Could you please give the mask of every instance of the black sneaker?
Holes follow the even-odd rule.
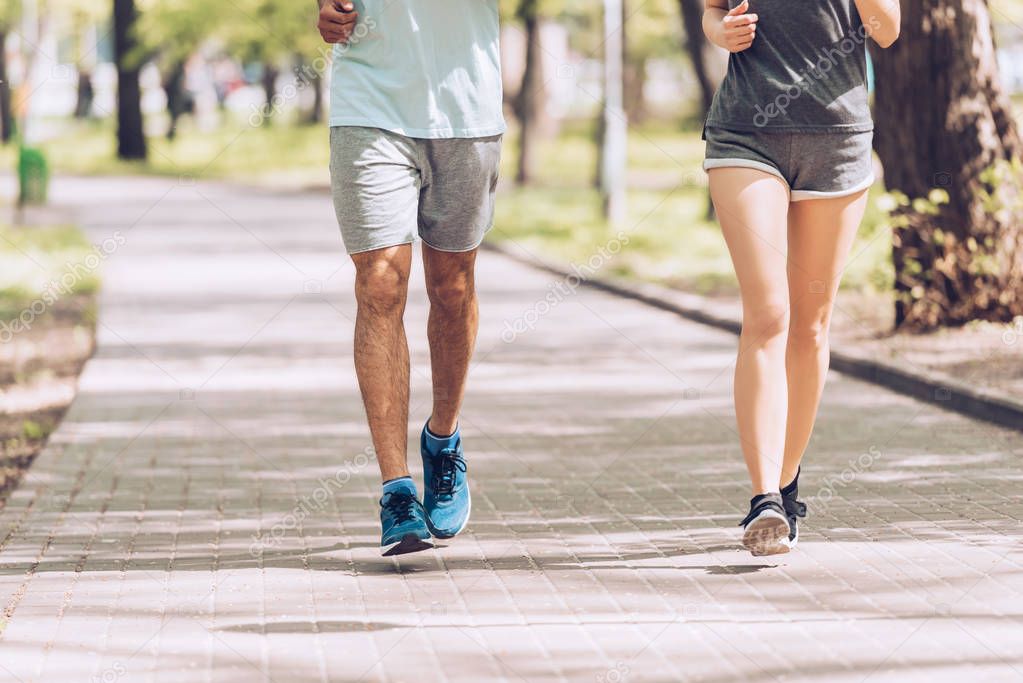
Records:
[[[790,527],[783,504],[782,496],[778,493],[770,493],[754,496],[750,502],[750,512],[739,524],[745,528],[742,541],[743,545],[755,556],[781,554],[789,552],[788,538],[790,533]]]
[[[785,487],[781,489],[781,494],[783,501],[783,505],[788,521],[790,529],[789,533],[788,542],[790,548],[795,547],[798,541],[798,522],[799,518],[805,518],[807,513],[807,508],[806,504],[798,500],[798,481],[800,470],[797,470],[797,474],[793,481]]]

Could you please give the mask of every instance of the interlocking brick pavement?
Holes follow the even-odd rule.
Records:
[[[1021,437],[833,374],[802,480],[811,515],[797,553],[755,559],[737,548],[737,524],[748,496],[731,415],[730,388],[735,338],[587,288],[552,297],[553,278],[489,253],[481,257],[482,334],[462,423],[474,489],[474,517],[466,533],[435,551],[392,560],[378,556],[377,480],[351,362],[352,270],[342,252],[329,202],[322,194],[283,194],[169,179],[59,180],[53,196],[76,209],[95,243],[121,232],[125,241],[105,261],[98,353],[86,368],[73,410],[0,515],[0,602],[6,611],[0,647],[0,681],[246,682],[365,681],[1006,681],[1023,679]],[[430,411],[424,294],[417,271],[407,317],[414,370],[410,440]]]

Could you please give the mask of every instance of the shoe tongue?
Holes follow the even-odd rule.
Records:
[[[456,449],[460,440],[460,433],[458,429],[452,434],[448,436],[439,436],[432,434],[427,426],[424,431],[426,445],[430,454],[435,456],[445,449]]]
[[[383,492],[385,495],[399,493],[406,493],[415,496],[417,492],[414,481],[410,478],[402,478],[397,480],[389,481],[383,485]]]

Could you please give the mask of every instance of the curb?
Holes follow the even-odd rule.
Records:
[[[965,415],[1015,430],[1023,431],[1023,401],[1001,392],[974,387],[943,373],[932,371],[926,375],[912,369],[850,350],[832,347],[830,368],[841,373],[882,386],[901,394]],[[636,282],[622,278],[602,276],[581,281],[581,285],[640,302],[646,305],[678,315],[689,320],[736,334],[742,329],[740,320],[713,312],[713,305],[705,297],[649,283]],[[483,248],[533,268],[564,278],[571,274],[562,265],[544,260],[533,255],[516,252],[503,245],[484,242]]]

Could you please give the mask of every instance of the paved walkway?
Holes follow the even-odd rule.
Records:
[[[556,287],[551,278],[491,254],[481,258],[483,329],[463,423],[474,486],[475,511],[468,532],[439,550],[392,561],[377,555],[376,480],[350,358],[353,312],[351,277],[326,198],[154,180],[57,182],[56,201],[78,205],[93,241],[124,236],[106,262],[99,351],[87,367],[71,414],[0,515],[0,601],[6,616],[0,644],[0,680],[28,682],[583,681],[1006,681],[1023,679],[1022,437],[834,375],[803,479],[812,514],[798,553],[760,560],[737,549],[737,523],[747,497],[730,411],[732,337],[599,292]],[[416,424],[429,413],[424,295],[417,281],[408,315],[414,364],[413,413]]]

